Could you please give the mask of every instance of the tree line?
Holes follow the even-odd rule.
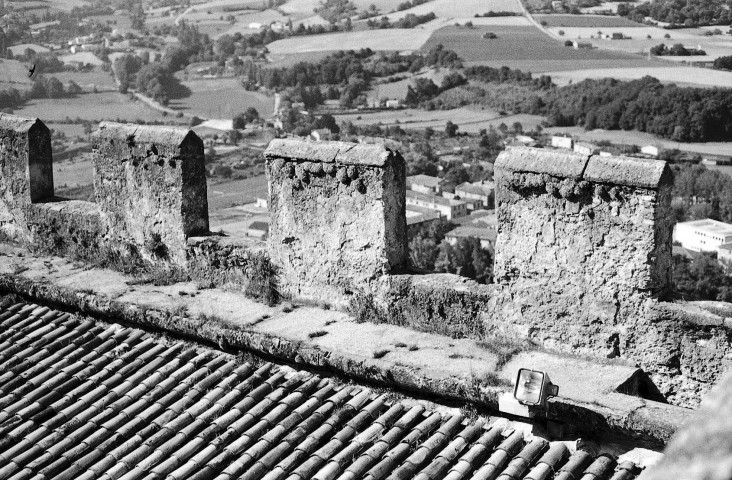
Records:
[[[668,23],[674,26],[694,27],[708,25],[729,25],[732,20],[731,4],[729,0],[696,0],[692,1],[682,0],[654,0],[638,4],[625,3],[618,5],[617,14],[626,17],[642,24],[647,16],[657,21]]]

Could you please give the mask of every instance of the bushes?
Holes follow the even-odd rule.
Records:
[[[252,255],[246,268],[246,275],[248,282],[244,294],[259,300],[271,306],[277,304],[281,299],[278,283],[278,272],[276,266],[272,264],[268,256],[263,252],[257,252]]]

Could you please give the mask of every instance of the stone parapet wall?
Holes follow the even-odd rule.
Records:
[[[40,121],[0,113],[0,154],[2,158],[0,181],[0,237],[26,245],[31,249],[87,260],[95,263],[119,267],[147,262],[186,266],[188,254],[188,236],[208,234],[208,213],[202,141],[190,130],[104,123],[94,135],[94,181],[96,202],[75,201],[54,197],[50,130]]]
[[[273,262],[280,270],[283,286],[290,295],[336,302],[345,295],[367,286],[382,276],[405,266],[407,258],[407,244],[405,206],[405,162],[399,154],[379,145],[363,145],[338,142],[303,142],[292,140],[273,140],[265,152],[270,201],[269,251]]]

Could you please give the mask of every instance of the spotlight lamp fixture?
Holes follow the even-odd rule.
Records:
[[[520,403],[524,405],[546,407],[548,397],[558,396],[559,387],[551,383],[548,375],[543,372],[529,369],[521,368],[518,372],[514,390],[514,398]]]

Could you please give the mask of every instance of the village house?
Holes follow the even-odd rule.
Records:
[[[494,194],[495,186],[494,182],[484,181],[483,182],[463,183],[455,187],[455,195],[459,196],[461,200],[476,200],[480,202],[478,209],[489,209],[493,208],[494,202]]]
[[[468,206],[466,202],[433,195],[426,194],[411,190],[407,190],[406,195],[406,204],[409,205],[423,207],[438,211],[449,220],[455,218],[464,216],[468,214]]]
[[[497,236],[497,232],[491,228],[483,228],[470,225],[464,225],[456,228],[445,235],[445,240],[452,245],[456,245],[459,239],[471,237],[479,239],[482,248],[493,252]]]
[[[406,177],[406,187],[411,190],[417,192],[430,195],[439,195],[442,191],[441,184],[444,180],[437,177],[421,174],[411,176]]]
[[[564,136],[552,136],[551,141],[551,146],[555,148],[560,148],[572,150],[574,145],[574,141],[573,141],[572,137]]]

